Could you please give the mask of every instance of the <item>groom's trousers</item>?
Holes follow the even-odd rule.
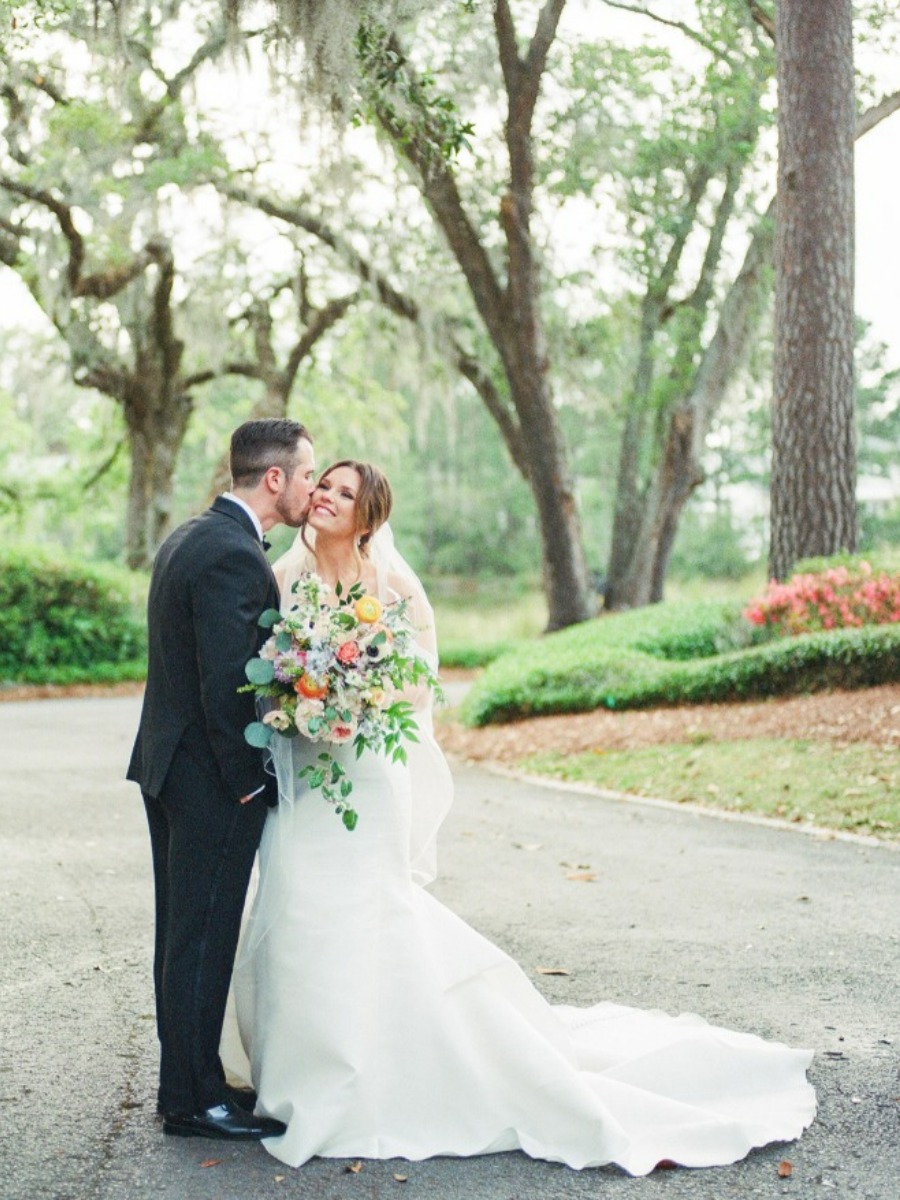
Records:
[[[192,1113],[219,1103],[225,1097],[219,1046],[247,886],[268,809],[261,795],[242,806],[235,798],[226,797],[220,775],[199,746],[183,745],[176,752],[159,797],[144,796],[151,838],[155,886],[156,920],[154,967],[157,1026],[161,1049],[159,1105],[165,1113]]]

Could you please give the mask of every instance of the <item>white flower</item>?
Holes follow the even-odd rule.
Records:
[[[340,720],[331,725],[329,740],[334,743],[339,744],[345,743],[351,740],[355,737],[357,730],[357,721],[355,717],[351,716],[349,720]]]
[[[394,650],[394,636],[391,631],[383,627],[379,627],[371,636],[361,640],[360,645],[365,659],[370,663],[376,663],[380,661]]]
[[[324,701],[320,699],[308,698],[300,698],[297,703],[295,714],[295,722],[298,728],[303,731],[302,724],[315,717],[322,717],[324,710]]]
[[[262,719],[263,723],[270,726],[278,731],[284,731],[290,727],[291,721],[289,715],[283,709],[277,708],[265,713]]]

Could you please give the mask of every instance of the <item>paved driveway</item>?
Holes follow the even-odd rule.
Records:
[[[512,1154],[467,1160],[367,1163],[355,1174],[339,1161],[317,1161],[292,1172],[255,1146],[163,1138],[154,1115],[155,1052],[150,975],[152,921],[149,854],[137,789],[122,779],[139,708],[135,699],[86,699],[0,704],[0,891],[4,908],[0,954],[0,1196],[5,1200],[254,1200],[258,1197],[307,1197],[325,1200],[515,1200],[567,1197],[653,1198],[834,1197],[838,1200],[896,1200],[900,1193],[900,1083],[897,1058],[900,943],[900,852],[536,786],[466,767],[457,770],[457,803],[442,839],[442,877],[434,889],[441,898],[516,957],[550,999],[578,1003],[604,999],[673,1011],[694,1010],[714,1021],[817,1049],[812,1075],[820,1097],[820,1116],[800,1144],[758,1151],[736,1166],[704,1171],[672,1170],[633,1180],[610,1168],[579,1173]],[[794,1164],[791,1179],[777,1175],[782,1158]]]

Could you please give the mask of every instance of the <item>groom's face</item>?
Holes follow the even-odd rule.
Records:
[[[304,438],[299,440],[294,469],[290,477],[285,477],[283,489],[275,501],[275,508],[282,523],[291,527],[298,527],[306,514],[315,485],[315,460],[312,444]]]

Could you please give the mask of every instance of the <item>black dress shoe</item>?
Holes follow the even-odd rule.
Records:
[[[184,1137],[203,1137],[224,1140],[257,1140],[262,1138],[279,1136],[286,1131],[286,1124],[275,1119],[248,1113],[233,1100],[227,1099],[222,1103],[198,1112],[189,1114],[167,1113],[163,1115],[163,1129],[166,1134]]]

